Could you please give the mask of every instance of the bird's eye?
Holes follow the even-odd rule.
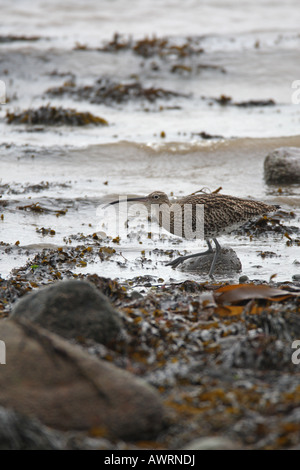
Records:
[[[155,199],[159,199],[159,196],[158,195],[154,195],[153,198]]]

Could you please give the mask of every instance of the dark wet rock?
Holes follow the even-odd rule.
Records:
[[[14,410],[27,416],[38,418],[43,423],[58,430],[95,430],[95,435],[116,437],[127,440],[145,440],[155,438],[164,423],[164,410],[157,392],[141,380],[109,363],[92,357],[81,349],[56,335],[27,321],[17,321],[8,320],[0,322],[0,337],[5,339],[7,351],[7,364],[1,368],[0,381],[0,405]]]
[[[143,297],[143,295],[137,291],[133,291],[131,294],[131,299],[133,300],[142,299]]]
[[[204,288],[195,281],[189,280],[187,280],[179,284],[179,289],[186,292],[192,292],[190,293],[201,292],[203,289]]]
[[[238,235],[257,236],[264,236],[270,233],[285,235],[285,234],[292,235],[294,234],[299,235],[299,227],[296,226],[286,225],[282,223],[286,218],[282,216],[281,211],[276,211],[276,213],[272,215],[266,215],[247,222],[231,233]],[[263,258],[271,254],[272,257],[271,252],[263,252],[262,250],[261,255]]]
[[[14,307],[12,311],[11,317],[15,319],[26,319],[36,323],[66,338],[89,338],[104,344],[111,344],[115,342],[122,329],[122,323],[119,315],[114,309],[106,297],[87,281],[67,280],[69,281],[60,281],[31,293],[23,297]]]
[[[248,281],[249,279],[250,278],[246,275],[243,275],[239,277],[239,283],[244,283]]]
[[[237,450],[241,449],[241,445],[236,442],[232,441],[228,438],[216,436],[206,437],[195,439],[183,447],[182,450],[189,450],[193,451],[202,450]]]
[[[208,133],[204,131],[202,131],[198,133],[194,133],[194,132],[190,135],[194,136],[198,136],[205,140],[218,139],[223,139],[223,136],[219,135],[213,135]]]
[[[253,100],[238,102],[234,103],[235,106],[240,107],[248,108],[249,107],[260,107],[271,106],[275,106],[276,102],[272,99],[268,99],[266,100]]]
[[[0,450],[62,450],[64,443],[60,437],[60,433],[52,430],[41,424],[38,420],[27,417],[12,410],[4,408],[0,406]]]
[[[241,272],[242,268],[241,262],[237,256],[236,252],[230,248],[223,248],[217,260],[215,269],[214,274],[232,273],[236,273]],[[214,252],[197,258],[193,258],[184,262],[181,266],[181,271],[194,271],[198,272],[202,274],[208,274],[213,260]]]
[[[134,286],[141,285],[146,287],[148,286],[155,285],[158,281],[157,277],[150,275],[140,275],[142,276],[137,276],[131,279],[131,281],[132,285],[136,285]]]
[[[79,112],[73,109],[65,109],[61,107],[57,108],[48,106],[43,106],[37,109],[29,109],[20,113],[6,112],[6,119],[8,124],[18,124],[41,125],[52,125],[57,126],[61,125],[82,126],[91,124],[96,125],[108,125],[107,121],[101,117],[95,116],[89,112]]]
[[[211,98],[210,100],[219,104],[222,106],[235,106],[245,108],[259,107],[274,106],[276,102],[272,99],[262,100],[251,100],[239,102],[234,102],[231,97],[223,94],[218,98]]]
[[[289,184],[300,183],[300,148],[296,147],[281,147],[269,153],[265,159],[264,164],[264,176],[267,184]]]

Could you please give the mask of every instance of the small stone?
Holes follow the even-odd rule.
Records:
[[[131,299],[134,300],[138,300],[143,298],[143,295],[141,294],[137,291],[133,291],[131,294]]]
[[[281,147],[269,153],[265,159],[264,164],[264,174],[265,180],[267,184],[289,184],[300,183],[300,148],[296,147]]]
[[[300,281],[300,274],[296,274],[292,276],[292,280],[295,281]]]
[[[207,437],[195,439],[189,443],[184,446],[182,450],[189,450],[193,451],[200,450],[236,450],[241,449],[241,446],[237,443],[226,438],[215,436],[211,437]]]
[[[247,275],[243,275],[239,277],[239,281],[240,285],[241,283],[245,283],[245,282],[249,281],[249,277]]]
[[[221,251],[217,260],[214,272],[214,274],[234,273],[241,272],[242,266],[240,261],[235,251],[230,248],[221,248]],[[190,259],[186,261],[181,265],[180,269],[185,272],[195,272],[203,274],[208,274],[214,257],[214,253],[209,253],[209,254]]]

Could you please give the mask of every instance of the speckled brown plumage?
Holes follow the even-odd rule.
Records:
[[[227,195],[217,194],[211,193],[213,194],[204,194],[187,196],[176,201],[176,203],[181,205],[190,204],[193,206],[193,230],[195,230],[196,218],[195,219],[194,209],[197,204],[204,205],[204,239],[213,239],[230,232],[255,217],[261,215],[274,211],[276,207],[259,201],[243,199]]]

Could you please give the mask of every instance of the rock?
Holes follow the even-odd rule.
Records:
[[[0,384],[0,405],[28,416],[36,418],[46,425],[59,430],[94,430],[97,437],[110,437],[128,440],[142,440],[153,439],[164,425],[164,411],[158,392],[140,379],[108,362],[92,357],[79,346],[71,344],[59,336],[25,320],[1,320],[0,325],[0,337],[5,343],[7,352],[6,365],[1,365]]]
[[[300,183],[300,148],[296,147],[282,147],[273,151],[265,157],[264,166],[264,174],[265,180],[267,184],[287,184]]]
[[[134,300],[139,300],[143,298],[143,296],[140,292],[136,291],[132,291],[131,295],[131,299]]]
[[[235,273],[241,272],[242,266],[240,261],[235,251],[230,248],[222,248],[219,256],[216,263],[214,274]],[[187,272],[195,272],[203,274],[208,274],[213,260],[214,253],[209,253],[209,254],[187,260],[181,265],[181,270]]]
[[[244,283],[248,281],[249,281],[249,277],[247,275],[243,275],[239,277],[239,283]]]
[[[242,447],[237,443],[226,438],[215,436],[212,437],[207,437],[195,439],[189,443],[184,446],[182,450],[189,450],[193,451],[200,450],[238,450]]]
[[[59,433],[48,428],[43,425],[38,421],[19,414],[12,410],[7,409],[0,406],[0,450],[61,450],[64,444],[59,435]]]
[[[116,339],[121,332],[122,324],[120,316],[114,309],[106,297],[100,292],[90,283],[86,281],[69,280],[67,281],[60,281],[51,285],[28,294],[16,303],[12,311],[11,318],[16,319],[26,319],[36,323],[68,339],[81,338],[89,338],[106,345],[111,345]]]

